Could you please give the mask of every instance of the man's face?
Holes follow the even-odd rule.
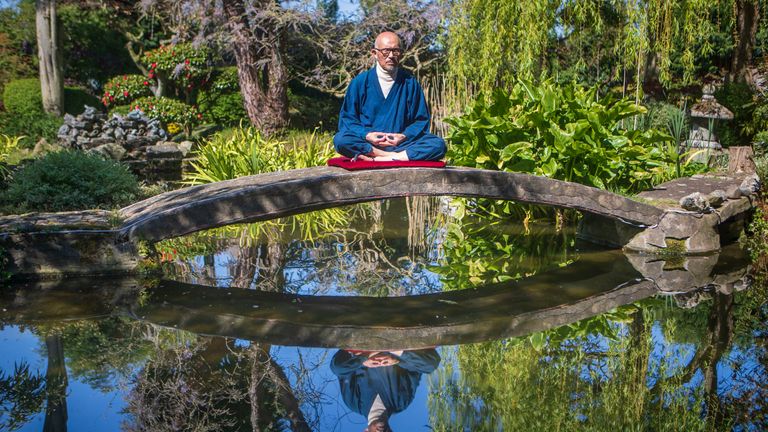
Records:
[[[378,39],[372,52],[372,53],[381,67],[388,72],[394,72],[399,64],[402,53],[399,39],[395,36],[384,35],[384,36]]]

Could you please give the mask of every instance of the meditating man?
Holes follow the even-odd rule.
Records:
[[[355,77],[349,86],[340,112],[339,131],[333,138],[336,151],[346,157],[377,161],[408,160],[420,160],[433,161],[441,159],[445,155],[446,147],[443,139],[429,132],[430,115],[420,84],[410,73],[399,67],[402,51],[400,39],[394,32],[383,32],[377,36],[372,53],[375,60],[375,66]]]

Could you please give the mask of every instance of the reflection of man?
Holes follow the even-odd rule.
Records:
[[[445,155],[446,147],[442,138],[429,133],[430,114],[420,85],[412,75],[398,66],[402,55],[402,49],[399,37],[393,32],[382,32],[376,39],[372,53],[376,61],[374,67],[356,77],[349,85],[340,114],[338,132],[334,138],[334,144],[338,153],[351,158],[359,157],[364,160],[388,161],[395,160],[439,160]]]
[[[350,409],[368,418],[367,432],[378,432],[391,431],[389,424],[390,416],[403,410],[412,402],[422,374],[434,372],[440,361],[440,357],[434,348],[408,351],[376,352],[369,351],[339,350],[333,357],[331,367],[334,374],[338,376],[343,400]]]

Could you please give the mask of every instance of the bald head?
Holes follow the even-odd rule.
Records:
[[[390,73],[394,72],[399,64],[402,54],[402,49],[400,39],[398,35],[392,32],[382,32],[376,38],[372,52],[372,54],[380,66],[385,70]]]
[[[392,47],[401,48],[400,43],[400,38],[396,33],[387,31],[379,34],[376,38],[374,46],[378,48]]]

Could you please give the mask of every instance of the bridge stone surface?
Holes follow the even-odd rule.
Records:
[[[657,224],[663,213],[661,209],[592,187],[525,174],[455,167],[438,169],[420,168],[403,168],[380,170],[348,171],[333,167],[316,167],[264,174],[171,191],[124,208],[119,212],[125,222],[119,229],[122,237],[134,240],[158,241],[224,225],[264,220],[326,208],[381,199],[416,195],[481,197],[576,209],[583,212],[595,214],[641,228]]]

